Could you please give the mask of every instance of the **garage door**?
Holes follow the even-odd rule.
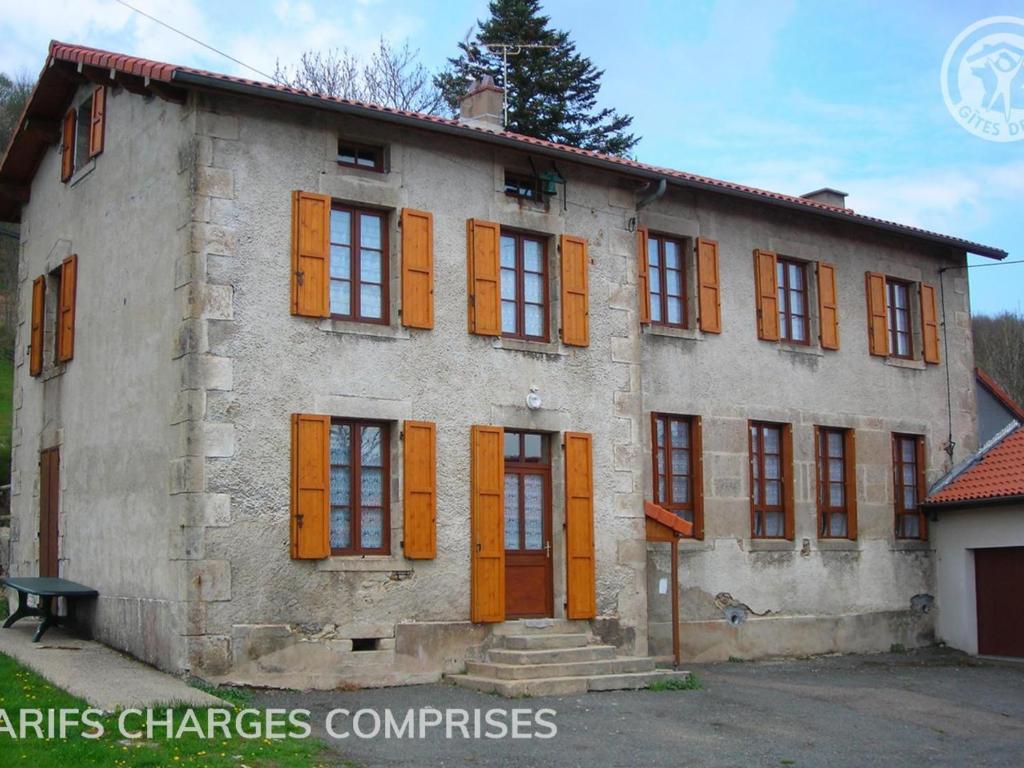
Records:
[[[1020,610],[1024,602],[1024,547],[975,549],[977,618],[978,628],[978,653],[985,655],[1024,657],[1024,611]]]

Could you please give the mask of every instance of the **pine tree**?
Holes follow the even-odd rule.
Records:
[[[542,14],[539,0],[490,0],[490,19],[478,21],[475,37],[458,44],[462,54],[448,60],[448,67],[434,79],[454,113],[470,82],[489,73],[497,85],[506,89],[508,102],[508,121],[506,129],[512,132],[610,154],[625,155],[638,143],[639,137],[627,132],[634,118],[609,108],[596,109],[602,71],[597,69],[590,59],[579,54],[568,33],[549,27],[549,17]],[[508,82],[503,81],[501,50],[489,49],[484,43],[527,43],[553,46],[549,48],[524,48],[509,57]]]

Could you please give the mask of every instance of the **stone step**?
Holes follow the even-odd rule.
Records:
[[[507,680],[468,674],[451,676],[447,678],[457,685],[485,692],[498,694],[507,697],[574,695],[592,691],[635,690],[646,688],[656,681],[677,678],[685,679],[689,677],[689,672],[676,672],[665,670],[608,675],[574,676],[541,679]]]
[[[523,665],[548,664],[554,664],[611,659],[615,658],[615,647],[608,645],[591,645],[583,647],[542,650],[522,650],[492,649],[487,652],[487,661],[500,664]]]
[[[589,633],[591,629],[589,622],[583,620],[547,619],[522,619],[510,620],[492,625],[491,631],[494,636],[540,634],[560,634]]]
[[[607,675],[653,671],[655,667],[654,659],[646,657],[623,657],[607,660],[581,661],[565,663],[522,665],[467,661],[467,675],[503,679],[529,679]]]
[[[577,634],[543,634],[509,635],[504,636],[504,648],[510,650],[546,650],[574,648],[587,646],[590,638],[589,634],[579,633]]]

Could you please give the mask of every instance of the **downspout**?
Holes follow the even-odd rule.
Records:
[[[665,194],[667,187],[667,180],[663,177],[659,179],[655,189],[639,200],[636,205],[636,209],[639,210],[645,207],[660,198]],[[648,182],[640,191],[644,191],[650,188],[652,182]]]

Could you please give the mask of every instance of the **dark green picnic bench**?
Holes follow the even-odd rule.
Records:
[[[8,628],[21,618],[38,615],[42,619],[33,637],[33,642],[38,642],[42,636],[50,627],[74,623],[74,606],[77,599],[98,597],[98,592],[94,589],[62,578],[48,577],[9,577],[0,579],[0,583],[14,589],[18,594],[18,609],[3,623],[3,628]],[[63,617],[57,614],[55,600],[62,597],[66,599],[67,615]],[[39,597],[39,607],[28,606],[28,595],[35,595]]]

